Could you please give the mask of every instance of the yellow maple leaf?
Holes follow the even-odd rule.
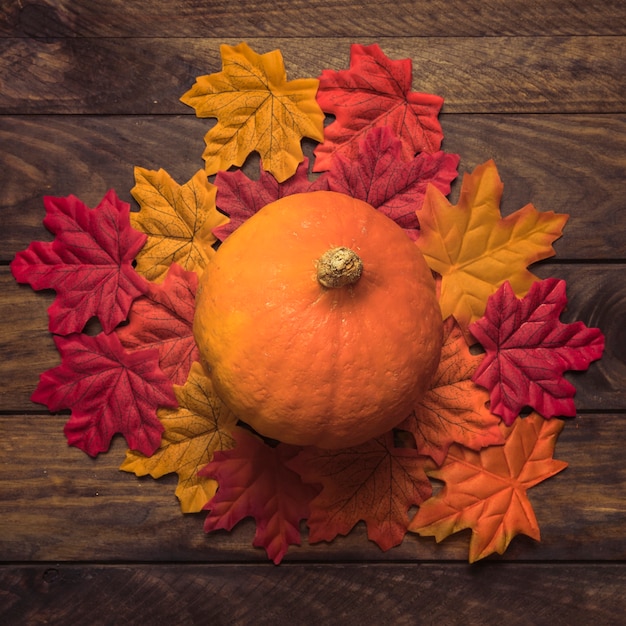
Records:
[[[148,235],[147,242],[137,256],[137,271],[151,281],[159,282],[163,280],[172,263],[176,263],[189,271],[201,272],[214,253],[212,246],[217,240],[212,231],[216,227],[227,222],[228,218],[218,211],[215,204],[216,187],[209,182],[204,171],[200,170],[186,183],[179,186],[164,169],[155,171],[135,167],[135,185],[130,192],[140,205],[140,212],[131,212],[131,223],[134,228]]]
[[[508,280],[517,296],[523,297],[537,277],[526,268],[531,264],[555,254],[552,244],[561,234],[569,215],[537,211],[531,203],[506,217],[501,217],[500,204],[503,186],[494,162],[490,160],[464,176],[458,204],[453,206],[437,188],[429,184],[422,208],[418,213],[420,232],[417,243],[432,270],[441,275],[440,302],[443,318],[453,315],[465,333],[469,324],[483,315],[488,297],[503,283]]]
[[[258,55],[245,42],[233,47],[221,45],[222,71],[214,74],[198,77],[193,87],[181,97],[181,101],[194,108],[198,117],[215,117],[219,121],[205,136],[206,148],[203,155],[208,176],[233,165],[241,166],[251,152],[258,152],[262,160],[264,169],[272,173],[279,182],[291,177],[304,157],[299,141],[305,136],[322,142],[324,115],[316,100],[319,80],[311,78],[287,81],[282,54],[277,50]]]
[[[194,362],[185,386],[173,386],[179,405],[176,409],[159,409],[158,415],[165,429],[159,449],[152,456],[147,457],[138,452],[129,450],[120,469],[140,476],[149,475],[156,478],[175,472],[179,475],[176,493],[184,513],[199,512],[216,492],[217,484],[215,480],[198,475],[198,470],[212,460],[215,451],[230,449],[235,445],[231,433],[237,422],[236,417],[222,402],[214,392],[209,378],[205,375],[200,364]]]

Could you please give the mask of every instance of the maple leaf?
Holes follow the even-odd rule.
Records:
[[[451,444],[456,442],[474,450],[491,445],[503,444],[504,440],[498,425],[500,420],[485,406],[489,399],[488,393],[471,380],[484,355],[472,355],[454,318],[450,317],[444,323],[444,338],[440,363],[429,390],[413,412],[398,428],[413,433],[418,450],[421,454],[428,455],[439,465],[443,462]]]
[[[403,227],[412,239],[416,239],[419,226],[417,213],[421,208],[427,185],[432,184],[446,196],[450,191],[450,183],[457,175],[458,156],[441,152],[431,153],[421,153],[407,160],[403,159],[401,142],[389,127],[375,127],[366,134],[364,139],[359,142],[358,158],[350,159],[338,152],[328,172],[328,186],[330,190],[344,193],[362,200],[373,206]]]
[[[454,206],[433,186],[428,187],[420,215],[420,234],[416,242],[432,270],[441,275],[440,305],[444,319],[453,314],[465,333],[469,324],[483,315],[488,297],[493,294],[502,283],[508,280],[517,295],[523,296],[538,278],[526,269],[528,265],[555,254],[551,243],[560,236],[568,215],[537,211],[530,203],[507,217],[501,218],[499,206],[503,188],[494,162],[490,160],[464,176],[458,204]]]
[[[157,406],[176,406],[176,402],[171,383],[158,368],[158,351],[148,350],[126,353],[115,333],[109,334],[101,333],[95,336],[80,334],[53,338],[61,357],[61,364],[43,373],[32,397],[32,401],[44,404],[52,411],[71,408],[72,414],[64,429],[69,444],[76,446],[92,456],[108,449],[113,435],[117,433],[123,434],[130,448],[135,449],[148,456],[158,448],[163,428],[156,414]]]
[[[266,205],[283,197],[296,193],[328,189],[325,177],[321,176],[314,181],[308,180],[308,159],[305,158],[296,170],[295,174],[283,182],[278,182],[274,176],[264,170],[261,165],[259,180],[251,180],[240,170],[229,172],[218,172],[215,179],[217,190],[217,206],[230,218],[228,222],[215,228],[213,232],[217,238],[222,241],[250,217]]]
[[[125,319],[133,300],[145,291],[147,284],[133,269],[132,262],[147,238],[131,228],[129,219],[130,205],[119,200],[111,189],[94,209],[90,209],[79,199],[72,195],[62,198],[48,196],[43,199],[46,213],[43,223],[56,236],[52,242],[32,242],[26,250],[18,252],[11,264],[11,271],[18,282],[30,284],[34,289],[54,289],[57,295],[49,310],[49,330],[62,336],[82,331],[89,318],[97,316],[105,332],[109,333]]]
[[[424,470],[424,457],[419,456],[415,450],[394,447],[393,432],[389,433],[355,447],[333,451],[307,447],[289,464],[302,478],[305,483],[322,484],[322,491],[311,503],[308,524],[310,530],[309,539],[312,543],[332,540],[338,535],[347,535],[360,520],[365,521],[369,539],[377,543],[383,551],[401,543],[407,529],[409,508],[422,502],[431,495],[432,489]]]
[[[492,446],[476,452],[455,444],[450,449],[448,456],[440,468],[429,470],[428,475],[445,481],[444,489],[423,503],[409,525],[408,530],[424,536],[434,536],[437,542],[456,532],[466,529],[472,529],[468,561],[473,562],[496,552],[502,555],[515,535],[523,533],[538,541],[540,537],[539,527],[531,504],[527,495],[527,490],[564,469],[568,463],[552,459],[557,438],[563,427],[561,420],[546,421],[536,413],[517,420],[511,427],[501,426],[506,440],[504,446]]]
[[[300,141],[304,136],[322,142],[324,115],[315,98],[319,80],[311,78],[287,81],[282,54],[278,49],[259,56],[245,42],[233,47],[226,45],[220,46],[223,71],[197,78],[194,86],[181,97],[182,102],[194,108],[198,117],[215,117],[219,121],[205,136],[206,148],[203,155],[208,176],[233,165],[241,166],[249,154],[255,151],[259,153],[267,170],[281,182],[292,176],[303,157]]]
[[[135,186],[130,190],[140,207],[140,211],[131,214],[131,222],[135,228],[147,234],[147,242],[137,257],[137,271],[152,281],[162,281],[172,263],[177,263],[189,271],[201,272],[214,253],[212,246],[217,240],[211,231],[228,219],[218,212],[215,205],[216,188],[208,180],[201,169],[186,184],[178,185],[164,169],[153,171],[135,167]]]
[[[530,406],[547,419],[557,415],[574,416],[576,412],[574,403],[575,387],[562,376],[566,370],[585,370],[592,361],[600,358],[604,348],[604,338],[599,329],[586,327],[582,322],[563,324],[558,318],[567,304],[565,280],[547,279],[533,284],[525,298],[517,299],[509,283],[504,283],[488,301],[484,317],[470,325],[470,331],[486,350],[485,358],[474,374],[473,380],[490,391],[491,411],[502,417],[505,424],[512,424],[524,406]]]
[[[127,325],[119,327],[116,331],[123,346],[130,351],[152,347],[159,351],[159,364],[162,371],[174,383],[180,385],[186,381],[192,363],[199,360],[199,354],[193,334],[193,321],[195,309],[195,297],[198,281],[196,273],[184,271],[178,264],[172,264],[163,283],[149,283],[147,293],[136,300],[131,307]]]
[[[444,137],[437,117],[444,101],[441,97],[412,91],[412,61],[408,59],[394,61],[388,58],[377,44],[366,46],[353,43],[350,50],[350,69],[338,71],[325,70],[320,77],[320,83],[317,98],[322,110],[335,116],[335,120],[325,128],[325,141],[316,147],[314,171],[331,169],[334,156],[340,154],[353,160],[358,155],[358,142],[372,127],[389,126],[402,141],[404,159],[408,160],[420,152],[437,152]]]
[[[132,450],[128,451],[120,469],[141,476],[148,474],[156,479],[173,472],[178,473],[178,484],[176,493],[184,513],[200,511],[217,490],[217,483],[208,477],[199,475],[198,470],[210,461],[216,451],[232,448],[235,443],[231,433],[237,422],[237,418],[223,403],[215,393],[210,380],[204,373],[201,364],[196,362],[192,367],[187,381],[184,386],[175,385],[174,390],[179,405],[176,409],[159,408],[158,416],[164,428],[160,447],[155,453],[148,457]]]
[[[258,437],[240,428],[231,431],[237,445],[230,450],[216,452],[213,460],[199,473],[217,480],[219,486],[216,494],[204,507],[209,511],[203,527],[207,533],[217,529],[230,530],[245,517],[252,516],[257,524],[253,546],[265,548],[268,556],[275,564],[279,563],[287,552],[289,545],[301,545],[300,521],[308,516],[310,500],[318,493],[314,486],[303,484],[298,474],[287,467],[287,462],[296,455],[301,448],[281,443],[274,447],[267,445]]]

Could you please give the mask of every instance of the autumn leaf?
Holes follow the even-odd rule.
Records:
[[[146,350],[126,354],[115,333],[108,335],[101,333],[95,336],[76,334],[54,339],[61,358],[61,365],[48,370],[42,374],[37,388],[32,396],[32,400],[46,405],[51,412],[71,408],[72,414],[64,429],[69,444],[76,446],[92,456],[107,450],[114,433],[123,434],[130,448],[149,456],[159,447],[163,427],[157,417],[156,411],[159,406],[175,406],[176,402],[171,383],[158,368],[158,351]]]
[[[233,47],[221,45],[222,71],[214,74],[198,77],[193,87],[181,97],[181,101],[194,108],[198,117],[214,117],[219,121],[205,136],[206,148],[203,155],[208,176],[233,165],[241,167],[249,153],[259,152],[265,168],[281,182],[292,176],[303,157],[300,141],[304,136],[322,142],[324,116],[315,98],[319,82],[312,78],[287,81],[282,54],[277,50],[258,55],[245,42]]]
[[[199,360],[199,354],[193,334],[193,321],[195,309],[195,297],[198,281],[196,273],[184,271],[178,264],[172,264],[163,283],[149,283],[147,293],[135,301],[131,307],[127,325],[119,327],[116,331],[122,344],[127,350],[132,351],[148,348],[156,348],[159,352],[159,365],[164,374],[175,384],[180,385],[185,383],[192,363]]]
[[[586,327],[582,322],[563,324],[559,318],[567,303],[565,280],[547,279],[533,284],[525,298],[517,299],[509,283],[504,283],[488,301],[484,317],[470,326],[470,331],[486,350],[485,358],[474,374],[473,380],[490,391],[491,411],[502,417],[505,424],[511,424],[525,406],[530,406],[547,419],[557,415],[573,417],[576,413],[574,402],[575,387],[562,376],[566,370],[586,370],[591,361],[601,358],[604,347],[604,338],[599,329]]]
[[[211,231],[228,219],[215,208],[216,187],[207,181],[205,173],[200,169],[186,184],[179,185],[162,169],[155,171],[135,167],[135,186],[130,190],[140,207],[140,211],[131,214],[131,222],[136,229],[147,234],[147,243],[137,256],[137,271],[151,281],[157,282],[163,280],[170,266],[175,262],[189,271],[201,272],[214,253],[212,246],[217,240]]]
[[[472,355],[460,330],[454,319],[450,317],[444,323],[444,340],[440,363],[429,390],[413,412],[398,428],[413,433],[419,454],[429,455],[439,466],[444,460],[451,444],[458,443],[475,450],[491,445],[499,445],[505,441],[498,426],[500,419],[491,413],[487,406],[489,394],[471,380],[473,375],[485,355]]]
[[[442,193],[433,186],[429,186],[419,218],[421,231],[417,243],[432,270],[441,275],[440,305],[444,319],[453,314],[465,333],[470,323],[483,315],[488,297],[493,294],[502,283],[508,280],[518,296],[523,296],[538,278],[526,269],[530,264],[555,254],[551,243],[560,236],[568,216],[551,212],[539,212],[530,204],[502,219],[500,213],[500,201],[503,188],[494,161],[489,161],[464,176],[458,205],[452,206]]]
[[[314,486],[303,484],[298,475],[287,467],[287,462],[296,455],[301,448],[280,443],[275,447],[269,446],[258,437],[238,427],[232,433],[236,443],[234,449],[216,452],[212,461],[200,471],[201,475],[215,479],[219,486],[216,494],[204,508],[209,511],[204,526],[206,532],[221,529],[230,530],[245,517],[253,517],[257,525],[253,546],[265,548],[268,556],[275,564],[280,563],[290,545],[301,545],[300,521],[308,516],[309,503],[318,491]]]
[[[129,218],[130,205],[119,200],[114,191],[110,190],[93,210],[72,194],[66,198],[44,197],[46,216],[43,223],[56,236],[52,242],[32,242],[26,250],[18,252],[10,267],[17,282],[30,284],[34,289],[54,289],[57,295],[49,310],[49,330],[63,336],[82,331],[89,319],[97,316],[105,332],[109,333],[125,319],[132,302],[147,289],[147,284],[132,268],[133,259],[146,241],[146,236],[131,229]]]
[[[395,447],[392,432],[355,447],[332,451],[313,448],[306,448],[288,464],[302,477],[305,483],[322,485],[322,491],[311,503],[311,509],[308,521],[310,542],[330,541],[338,535],[347,535],[360,520],[366,523],[369,539],[377,543],[383,551],[401,543],[407,529],[409,508],[422,502],[431,495],[432,488],[424,470],[424,457],[419,456],[415,450]]]
[[[283,197],[296,193],[329,189],[325,179],[322,175],[314,181],[308,180],[308,159],[305,158],[296,170],[295,174],[283,182],[278,182],[274,176],[264,170],[261,165],[259,178],[255,180],[250,179],[240,169],[228,172],[218,172],[215,178],[215,182],[217,189],[217,207],[228,215],[230,221],[212,230],[216,237],[222,241],[250,217],[266,205]]]
[[[402,142],[402,152],[404,160],[410,160],[419,152],[435,153],[439,150],[443,136],[438,118],[443,102],[442,97],[412,91],[412,63],[410,59],[394,60],[389,59],[377,44],[366,46],[353,43],[350,50],[350,69],[341,71],[325,70],[321,76],[317,98],[322,110],[335,116],[335,120],[326,127],[324,141],[316,147],[314,171],[323,171],[331,168],[334,157],[339,154],[354,160],[358,154],[358,144],[371,128],[388,126]]]
[[[366,134],[364,139],[360,141],[357,158],[351,159],[339,153],[335,157],[328,172],[328,186],[330,190],[344,193],[362,200],[373,206],[393,220],[404,229],[411,238],[416,239],[419,224],[417,212],[421,209],[427,185],[432,184],[446,196],[450,191],[450,183],[457,175],[458,156],[441,152],[431,154],[423,152],[412,158],[407,159],[403,158],[401,142],[389,127],[375,127]]]
[[[204,373],[200,364],[196,362],[192,366],[189,377],[184,386],[175,385],[174,390],[178,404],[177,408],[160,408],[158,416],[164,428],[160,448],[149,457],[129,449],[120,469],[140,476],[149,475],[156,479],[173,472],[178,473],[178,484],[176,493],[184,513],[201,511],[204,506],[216,492],[217,484],[213,479],[199,475],[198,471],[212,459],[215,452],[232,448],[235,442],[231,434],[238,420],[213,391],[211,381]]]
[[[552,459],[556,440],[564,425],[561,420],[546,421],[536,414],[516,420],[511,427],[501,426],[506,440],[504,446],[492,446],[476,452],[454,444],[441,467],[428,471],[429,475],[445,481],[445,488],[422,504],[407,530],[426,536],[434,536],[438,543],[452,534],[465,529],[472,529],[469,552],[469,561],[474,562],[496,552],[503,555],[513,537],[522,533],[538,541],[540,537],[539,527],[531,504],[527,495],[527,490],[564,469],[568,463]]]

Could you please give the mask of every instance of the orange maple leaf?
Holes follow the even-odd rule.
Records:
[[[491,445],[503,444],[504,438],[498,426],[500,418],[492,414],[486,406],[489,399],[488,392],[470,380],[485,355],[472,355],[458,326],[453,317],[449,317],[444,324],[444,339],[440,363],[429,390],[413,412],[398,428],[413,433],[420,454],[429,455],[439,466],[443,461],[451,444],[456,442],[475,450]]]
[[[165,429],[159,449],[150,458],[129,449],[120,469],[140,476],[149,475],[156,478],[175,472],[179,478],[176,493],[184,513],[200,511],[216,492],[217,484],[215,480],[198,474],[198,470],[210,462],[215,451],[231,449],[234,444],[232,432],[238,420],[222,402],[213,391],[210,379],[204,373],[200,364],[196,361],[192,366],[185,386],[173,386],[179,405],[177,409],[159,409],[158,416]]]
[[[164,169],[153,171],[135,167],[135,186],[130,190],[142,210],[131,213],[131,223],[134,228],[148,235],[147,242],[137,256],[137,272],[154,282],[163,281],[171,264],[176,263],[189,271],[201,272],[213,255],[212,245],[217,241],[212,229],[227,222],[228,218],[218,211],[215,204],[216,187],[209,182],[204,171],[200,170],[184,185],[177,184]]]
[[[234,47],[221,45],[222,71],[214,74],[198,77],[193,87],[181,97],[181,101],[194,108],[198,117],[216,117],[219,121],[205,136],[206,148],[203,155],[207,173],[211,175],[232,165],[241,166],[249,154],[254,151],[260,154],[264,169],[272,173],[280,183],[296,173],[297,165],[305,158],[299,141],[305,136],[322,142],[324,115],[316,100],[319,80],[311,78],[287,81],[281,51],[275,50],[259,56],[245,42]]]
[[[555,254],[552,244],[561,234],[569,215],[550,212],[538,212],[531,203],[504,218],[500,215],[500,203],[503,187],[494,162],[490,160],[464,176],[458,204],[453,206],[441,192],[432,185],[428,187],[422,208],[419,212],[420,234],[416,243],[424,255],[431,269],[441,275],[441,287],[440,302],[443,318],[453,315],[466,333],[470,323],[481,317],[484,313],[488,297],[494,293],[501,284],[508,280],[517,296],[523,297],[537,277],[526,268],[531,264]]]
[[[439,493],[423,503],[407,529],[424,536],[434,536],[437,542],[456,532],[466,529],[472,529],[469,551],[469,561],[473,562],[496,552],[502,555],[515,535],[523,533],[536,540],[540,539],[539,527],[526,492],[531,487],[563,470],[568,464],[552,458],[557,437],[565,424],[560,420],[546,420],[534,413],[525,418],[518,418],[511,427],[501,425],[506,441],[504,445],[485,448],[478,453],[454,444],[441,468],[429,470],[428,475],[445,481],[446,485]]]
[[[369,539],[377,543],[383,551],[401,543],[407,529],[409,508],[422,502],[432,494],[432,488],[423,468],[425,459],[412,449],[394,447],[393,432],[354,447],[333,451],[307,447],[288,465],[297,472],[305,483],[322,485],[322,492],[311,502],[308,522],[310,542],[330,541],[338,535],[347,535],[360,520],[365,521]]]

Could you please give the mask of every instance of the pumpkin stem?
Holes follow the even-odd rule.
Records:
[[[357,254],[349,248],[343,247],[338,247],[327,250],[318,261],[317,268],[317,278],[321,285],[328,288],[338,288],[349,285],[355,284],[361,276],[363,265],[361,260]]]

